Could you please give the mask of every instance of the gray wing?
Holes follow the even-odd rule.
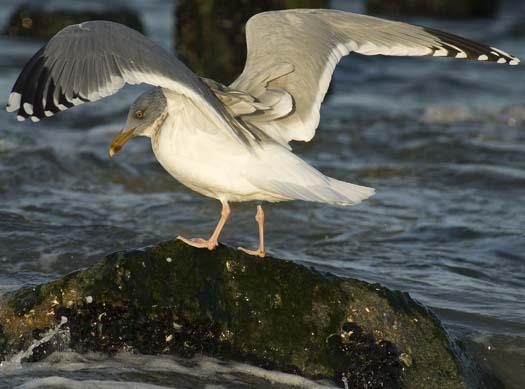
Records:
[[[247,144],[258,137],[229,114],[224,107],[196,75],[174,56],[138,32],[120,24],[104,21],[92,21],[66,27],[58,33],[41,49],[37,52],[25,66],[14,85],[6,108],[10,112],[18,111],[18,119],[23,120],[29,117],[34,122],[81,103],[97,100],[115,93],[126,84],[146,83],[168,89],[192,99],[197,107],[216,122],[219,127],[230,133],[239,140]]]
[[[292,96],[294,105],[287,116],[271,123],[264,123],[259,126],[281,142],[296,140],[310,141],[319,123],[319,111],[335,67],[341,57],[353,51],[365,55],[412,56],[443,56],[518,65],[519,60],[501,50],[476,43],[460,37],[436,30],[336,10],[287,10],[261,13],[254,16],[247,22],[246,33],[248,55],[244,70],[237,80],[231,84],[231,88],[244,91],[258,98],[264,96],[268,90],[285,90]]]

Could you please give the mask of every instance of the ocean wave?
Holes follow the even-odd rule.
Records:
[[[217,359],[202,356],[189,359],[170,356],[151,356],[133,353],[122,352],[111,357],[105,355],[91,353],[82,355],[72,352],[56,352],[41,362],[25,364],[22,370],[9,370],[0,376],[0,383],[12,380],[18,384],[17,388],[26,389],[47,387],[87,388],[102,388],[123,389],[140,387],[155,389],[169,387],[235,388],[240,387],[265,388],[269,386],[282,389],[298,387],[309,389],[336,388],[332,384],[308,379],[297,375],[269,370],[242,363],[221,361]],[[150,381],[152,373],[157,377],[154,381]]]

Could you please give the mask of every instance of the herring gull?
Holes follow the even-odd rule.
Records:
[[[260,202],[301,200],[343,205],[357,204],[374,194],[374,189],[337,180],[326,176],[294,154],[288,143],[293,140],[310,142],[320,121],[320,106],[327,91],[335,66],[342,57],[352,52],[367,55],[450,57],[517,65],[520,60],[504,51],[438,30],[357,14],[333,10],[298,9],[266,12],[253,16],[246,25],[247,58],[243,73],[229,86],[197,76],[173,55],[139,33],[122,25],[105,21],[92,21],[65,27],[30,59],[21,72],[9,97],[7,110],[18,114],[19,121],[28,118],[35,122],[71,107],[114,94],[126,84],[148,83],[154,87],[137,98],[130,107],[125,128],[112,141],[108,151],[112,157],[133,136],[150,136],[154,154],[165,170],[184,185],[201,194],[218,200],[223,204],[220,220],[209,239],[178,237],[189,245],[212,250],[218,246],[219,236],[230,214],[229,202],[258,201],[256,216],[259,232],[259,248],[243,251],[264,258],[264,213]]]

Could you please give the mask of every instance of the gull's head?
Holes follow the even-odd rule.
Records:
[[[146,136],[151,137],[162,125],[167,116],[167,106],[166,99],[161,88],[154,88],[139,96],[133,103],[129,110],[125,128],[121,131],[113,138],[108,150],[111,157],[121,150],[126,142],[133,137],[138,136]]]

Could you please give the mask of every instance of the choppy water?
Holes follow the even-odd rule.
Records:
[[[433,308],[451,332],[510,388],[524,387],[525,377],[525,66],[511,67],[443,59],[409,59],[350,56],[338,66],[330,97],[323,107],[321,125],[313,143],[296,145],[297,152],[318,168],[333,177],[375,187],[378,195],[361,205],[347,208],[297,202],[267,206],[267,240],[271,254],[311,264],[326,270],[403,290]],[[207,235],[214,226],[220,208],[217,203],[186,190],[159,167],[146,140],[135,140],[113,161],[106,152],[108,142],[124,121],[127,107],[141,88],[127,88],[115,98],[77,108],[36,124],[16,122],[15,116],[0,111],[0,292],[46,281],[91,263],[109,252],[157,242],[179,235]],[[282,388],[295,384],[286,379],[262,377],[246,366],[225,365],[213,360],[185,362],[170,358],[123,355],[112,358],[64,353],[37,364],[0,371],[0,387],[80,387],[82,380],[89,387],[134,387],[135,383],[172,387],[263,387],[273,380]],[[456,21],[417,20],[417,22],[458,33],[496,45],[525,59],[525,5],[518,1],[507,1],[496,20]],[[41,44],[0,36],[0,103],[4,106],[11,86],[25,61]],[[166,46],[171,46],[172,8],[166,1],[136,1],[151,36]],[[232,245],[256,245],[253,205],[234,205],[232,222],[227,226],[222,240]],[[2,25],[16,1],[1,1],[0,18]],[[360,10],[359,4],[333,1],[335,8]]]

